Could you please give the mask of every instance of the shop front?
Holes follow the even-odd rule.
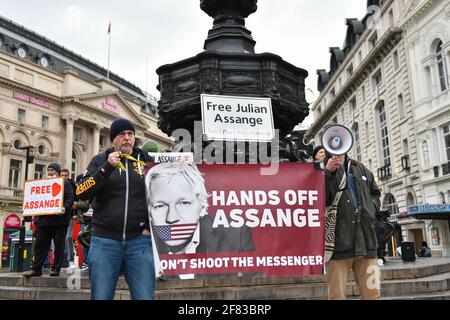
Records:
[[[408,207],[408,217],[423,221],[424,227],[423,241],[427,241],[428,244],[432,251],[433,256],[450,256],[450,204],[444,203],[442,204],[417,204]]]
[[[2,239],[1,262],[1,268],[5,268],[9,266],[9,245],[10,235],[15,232],[19,230],[21,226],[21,220],[18,214],[11,213],[7,215],[3,221]]]

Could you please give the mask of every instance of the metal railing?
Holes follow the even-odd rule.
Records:
[[[410,164],[409,155],[406,155],[401,158],[401,165],[403,170],[409,170],[410,168]]]
[[[380,180],[384,180],[389,178],[392,177],[391,167],[390,165],[386,165],[378,169],[378,177]]]
[[[442,173],[444,176],[450,174],[450,161],[444,164],[442,164]]]

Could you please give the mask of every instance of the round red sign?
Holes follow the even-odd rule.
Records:
[[[21,221],[19,217],[15,214],[9,214],[5,219],[4,223],[4,227],[11,228],[20,228],[21,226]]]

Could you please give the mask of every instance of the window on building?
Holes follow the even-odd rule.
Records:
[[[106,136],[104,135],[100,135],[99,142],[100,147],[106,147]]]
[[[21,148],[23,144],[21,140],[20,139],[16,139],[15,141],[14,139],[13,145],[15,149],[17,149]]]
[[[387,118],[387,114],[386,109],[384,102],[382,100],[378,109],[381,138],[382,156],[382,162],[386,168],[391,166],[390,156],[389,137]]]
[[[437,61],[439,77],[441,91],[446,91],[449,87],[448,69],[447,64],[445,53],[442,47],[442,42],[441,40],[438,44],[436,51],[437,57]]]
[[[450,161],[450,124],[448,124],[443,128],[444,134],[445,145],[446,149],[447,161]]]
[[[35,170],[34,179],[41,179],[45,177],[46,167],[45,165],[37,164],[35,164]]]
[[[345,116],[345,107],[347,106],[343,105],[341,108],[341,122],[344,122]]]
[[[445,196],[444,192],[440,192],[439,195],[439,199],[440,203],[444,203],[442,204],[446,203]]]
[[[403,95],[401,94],[399,94],[397,98],[397,102],[399,115],[400,118],[404,118],[405,114],[404,103]]]
[[[44,155],[46,151],[46,150],[45,146],[41,144],[41,145],[38,146],[38,152],[40,155]]]
[[[360,50],[358,53],[358,59],[360,65],[362,62],[362,53]]]
[[[355,123],[352,128],[353,133],[354,137],[355,151],[356,158],[359,162],[360,161],[362,160],[361,151],[360,137],[359,132],[359,128],[357,123]]]
[[[77,155],[75,151],[72,151],[72,155],[71,172],[71,178],[74,182],[76,180],[77,164]]]
[[[389,12],[389,25],[390,27],[394,26],[394,14],[392,8]]]
[[[394,51],[393,56],[393,66],[395,71],[398,70],[400,65],[399,64],[399,60],[398,51]]]
[[[18,121],[22,126],[25,122],[25,110],[19,108],[18,111],[18,117],[17,119]]]
[[[369,41],[370,47],[371,50],[375,48],[378,42],[378,36],[376,32]]]
[[[351,75],[352,77],[354,71],[353,66],[353,64],[349,64],[351,65],[347,68],[347,77],[350,78],[351,78]]]
[[[406,200],[407,207],[408,206],[410,206],[415,204],[415,199],[413,194],[409,192],[407,195]]]
[[[426,67],[425,70],[425,82],[426,94],[427,96],[431,96],[432,94],[432,82],[431,69],[430,67]]]
[[[390,211],[391,215],[394,215],[399,213],[399,210],[398,205],[395,198],[392,194],[389,194],[388,197],[387,205],[387,209]]]
[[[409,148],[408,139],[404,139],[402,142],[402,151],[404,156],[407,155],[409,155]]]
[[[332,100],[335,96],[335,88],[333,88],[330,90],[330,94]]]
[[[402,170],[409,170],[411,166],[409,154],[409,149],[408,140],[406,139],[405,138],[402,142],[402,153],[403,155],[401,159],[401,164]]]
[[[42,128],[44,129],[48,129],[49,123],[49,117],[44,115],[42,117]]]
[[[361,91],[362,97],[362,101],[365,102],[366,100],[366,89],[364,85],[363,84]]]
[[[81,128],[75,127],[74,126],[73,133],[73,137],[74,141],[81,141],[82,139],[82,132]]]
[[[365,136],[366,142],[368,145],[370,136],[369,131],[369,123],[367,122],[365,122]]]
[[[9,180],[8,185],[10,188],[14,188],[18,189],[21,181],[21,171],[22,161],[10,159]]]
[[[350,108],[350,112],[354,113],[356,110],[357,103],[356,102],[356,97],[354,97],[350,99],[349,104]]]
[[[425,166],[429,166],[430,165],[429,148],[428,143],[427,141],[423,141],[422,144],[422,151],[424,163]],[[448,150],[447,153],[448,155]]]
[[[373,88],[374,90],[379,87],[382,83],[383,81],[382,74],[381,70],[378,70],[375,74],[372,79],[373,79]]]

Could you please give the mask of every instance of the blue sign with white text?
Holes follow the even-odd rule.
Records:
[[[423,204],[419,205],[413,205],[408,207],[408,215],[426,214],[433,213],[450,213],[450,204]]]

